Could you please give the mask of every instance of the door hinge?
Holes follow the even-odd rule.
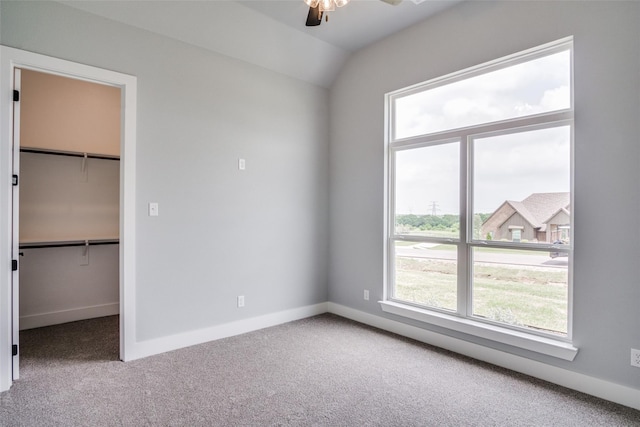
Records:
[[[18,261],[16,260],[12,260],[12,271],[17,271],[18,269]]]
[[[18,184],[18,175],[12,175],[12,184],[13,186],[17,186]]]
[[[17,356],[18,354],[18,345],[14,344],[13,346],[12,344],[12,356]]]
[[[18,102],[20,99],[20,92],[17,90],[13,90],[13,100],[14,102]]]

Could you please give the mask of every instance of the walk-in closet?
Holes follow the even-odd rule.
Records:
[[[20,85],[19,136],[20,145],[19,168],[19,234],[20,259],[19,282],[19,314],[21,330],[119,314],[119,250],[121,103],[120,88],[21,68],[15,76]]]

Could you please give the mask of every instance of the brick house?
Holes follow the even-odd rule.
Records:
[[[481,228],[481,236],[485,239],[488,235],[493,240],[526,241],[552,243],[559,240],[567,241],[569,237],[570,221],[570,196],[568,192],[561,192],[557,193],[534,193],[521,201],[505,201],[483,224]]]

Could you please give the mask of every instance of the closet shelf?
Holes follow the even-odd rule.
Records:
[[[44,149],[21,147],[19,152],[29,153],[42,154],[63,156],[72,157],[99,159],[109,160],[113,160],[120,161],[120,156],[101,154],[97,154],[74,152],[64,151],[60,151]]]
[[[20,249],[29,249],[46,248],[65,247],[84,246],[88,245],[91,246],[119,244],[119,239],[99,239],[77,240],[55,241],[29,242],[20,243],[19,246]]]

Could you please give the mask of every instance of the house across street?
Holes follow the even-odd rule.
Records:
[[[556,193],[534,193],[522,201],[506,201],[488,217],[481,226],[481,235],[483,239],[492,240],[501,240],[519,242],[529,242],[552,243],[560,241],[565,243],[569,241],[570,221],[570,193],[566,192]]]

